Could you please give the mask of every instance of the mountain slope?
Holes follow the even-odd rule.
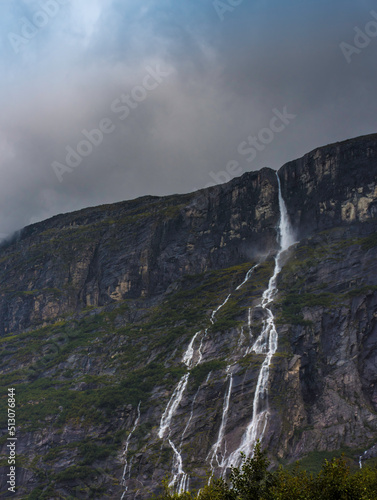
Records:
[[[149,498],[166,474],[178,485],[188,481],[193,488],[202,486],[208,468],[218,474],[226,471],[220,466],[238,448],[253,416],[253,406],[259,374],[266,355],[251,349],[262,330],[267,312],[259,305],[275,268],[274,256],[279,247],[278,226],[280,218],[278,182],[275,171],[265,169],[247,174],[227,184],[185,195],[157,198],[150,197],[59,216],[27,228],[0,249],[0,343],[2,396],[11,385],[16,388],[17,414],[18,498],[136,498]],[[284,254],[283,268],[276,279],[278,292],[270,305],[279,339],[268,377],[268,419],[262,440],[275,464],[305,457],[308,463],[319,452],[344,451],[357,462],[377,455],[373,447],[377,442],[377,180],[377,136],[368,136],[321,148],[279,169],[282,191],[297,243]],[[7,472],[6,397],[0,399],[2,471]],[[0,491],[7,491],[5,473]]]

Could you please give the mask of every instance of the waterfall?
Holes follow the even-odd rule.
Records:
[[[239,447],[230,454],[228,458],[222,465],[223,473],[232,465],[236,466],[239,465],[242,459],[241,452],[247,456],[251,455],[257,440],[262,440],[267,426],[269,414],[268,399],[268,392],[269,376],[271,361],[277,350],[278,342],[278,336],[275,324],[275,319],[270,307],[277,293],[277,279],[282,267],[282,254],[287,249],[295,242],[292,229],[289,220],[287,209],[281,191],[281,186],[279,177],[277,172],[278,187],[279,189],[279,202],[280,216],[278,240],[279,244],[279,249],[275,259],[275,265],[273,274],[269,281],[268,287],[264,292],[262,296],[261,307],[265,312],[265,318],[262,324],[262,329],[260,334],[254,343],[252,349],[257,354],[264,354],[266,355],[261,367],[258,378],[253,403],[253,413],[252,418],[243,435]]]
[[[207,461],[210,456],[210,465],[212,473],[209,479],[210,481],[215,468],[214,463],[215,459],[219,467],[223,467],[224,459],[226,452],[226,445],[222,454],[222,447],[224,438],[229,408],[230,404],[230,400],[233,382],[233,375],[228,373],[229,383],[228,388],[225,394],[224,398],[222,418],[217,440],[215,444],[212,447],[207,457]],[[219,461],[219,454],[221,454],[221,461]],[[229,373],[230,366],[228,366],[227,370]]]
[[[367,453],[367,451],[364,451],[363,455],[360,455],[359,458],[359,467],[361,470],[362,466],[362,461],[364,458],[364,457]]]
[[[189,371],[181,378],[176,387],[161,418],[160,426],[158,434],[159,438],[162,439],[168,430],[168,440],[169,444],[172,449],[174,454],[172,466],[172,479],[168,487],[174,487],[177,481],[179,481],[178,490],[179,488],[178,494],[186,490],[180,491],[182,486],[184,489],[187,480],[187,476],[183,469],[183,460],[180,452],[174,444],[170,437],[171,430],[170,425],[173,418],[183,397],[183,394],[187,386],[190,373]],[[187,361],[187,367],[192,359],[187,356],[187,352],[190,348],[191,342],[184,356]]]
[[[128,465],[128,461],[127,456],[129,445],[131,438],[137,427],[140,419],[140,409],[141,401],[140,401],[137,408],[137,416],[136,418],[132,429],[128,436],[126,441],[124,450],[123,455],[125,458],[124,466],[121,484],[124,488],[124,491],[122,495],[121,500],[123,500],[123,499],[125,495],[128,490],[128,487],[126,477]],[[130,462],[130,466],[128,471],[128,475],[130,478],[131,470],[131,466],[132,464]]]
[[[224,301],[217,309],[213,311],[211,315],[210,320],[212,324],[212,326],[215,322],[215,316],[220,309],[226,304],[231,296],[231,294],[229,294]]]
[[[169,429],[169,435],[170,433],[170,424],[182,399],[185,390],[187,386],[190,373],[189,371],[184,375],[183,375],[176,386],[161,418],[158,435],[161,440]],[[200,345],[198,352],[198,359],[196,363],[194,363],[195,350],[194,349],[194,343],[201,331],[199,331],[194,335],[187,348],[183,356],[182,361],[187,367],[189,370],[200,362],[202,357],[200,349],[201,349],[202,343]]]
[[[280,248],[278,256],[280,257],[282,252],[286,250],[291,246],[296,243],[295,237],[289,218],[286,205],[283,198],[281,188],[281,182],[279,177],[278,172],[276,172],[278,183],[279,195],[279,199],[280,221],[279,228]]]
[[[172,479],[170,483],[169,482],[169,487],[174,487],[177,481],[178,481],[177,493],[179,494],[186,491],[186,486],[188,483],[188,475],[184,472],[183,467],[183,460],[181,455],[181,451],[177,449],[173,442],[169,439],[169,443],[174,452],[174,456],[172,468]]]
[[[173,442],[169,438],[169,443],[173,450],[174,454],[173,464],[172,469],[172,479],[169,484],[169,487],[174,487],[175,484],[178,483],[176,490],[177,494],[183,493],[187,491],[189,487],[189,479],[188,475],[184,472],[183,467],[183,460],[181,454],[182,447],[184,438],[193,418],[194,411],[194,407],[196,402],[197,397],[201,388],[201,385],[197,391],[195,395],[191,404],[191,408],[190,415],[189,419],[184,429],[181,437],[179,449],[176,448]]]
[[[266,355],[259,373],[253,404],[253,416],[242,438],[240,446],[226,458],[227,450],[224,441],[233,383],[233,375],[230,371],[232,364],[227,369],[227,379],[229,383],[224,396],[223,409],[221,422],[216,443],[212,447],[207,457],[213,474],[215,468],[215,464],[225,472],[226,468],[239,462],[242,452],[249,457],[257,440],[262,438],[266,429],[268,418],[268,394],[269,372],[272,358],[277,349],[278,341],[274,315],[269,307],[277,294],[277,279],[282,267],[282,255],[285,250],[294,243],[294,239],[286,207],[282,196],[279,176],[277,175],[279,190],[279,202],[280,216],[278,240],[279,244],[279,249],[275,259],[275,266],[273,274],[269,281],[268,286],[262,296],[261,307],[265,312],[265,317],[260,334],[251,347],[245,353],[253,352]],[[171,431],[171,422],[176,413],[188,384],[191,369],[199,364],[202,360],[202,345],[208,333],[208,328],[206,328],[200,342],[199,348],[195,350],[195,343],[202,331],[197,332],[191,340],[183,356],[182,361],[187,367],[187,373],[181,377],[162,415],[158,435],[161,440],[167,435],[169,444],[173,451],[174,455],[172,467],[172,479],[169,486],[174,487],[178,484],[175,492],[180,493],[187,491],[189,479],[188,475],[184,472],[181,451],[184,437],[193,416],[193,408],[198,393],[197,392],[192,403],[190,417],[181,436],[180,445],[176,446],[170,437]],[[214,326],[216,314],[230,300],[230,293],[221,304],[211,313],[210,322]],[[246,274],[245,278],[235,290],[239,290],[250,278],[254,270],[260,264],[255,264]],[[251,339],[251,307],[248,311],[248,327]]]
[[[260,264],[256,264],[250,269],[248,271],[243,281],[240,285],[237,286],[236,291],[238,291],[250,278],[252,273],[259,265]]]
[[[189,419],[186,425],[182,434],[180,447],[182,447],[182,444],[187,431],[190,425],[193,418],[194,408],[196,401],[198,395],[201,388],[201,386],[200,385],[195,395],[191,404],[191,408],[190,415]],[[207,378],[208,380],[208,375]]]
[[[201,351],[203,340],[207,332],[207,329],[202,337],[198,350],[194,349],[195,341],[202,332],[199,331],[193,336],[182,358],[182,362],[187,366],[188,372],[182,376],[174,390],[172,395],[161,418],[158,435],[161,440],[167,433],[169,445],[172,449],[174,454],[171,473],[173,477],[168,487],[174,487],[178,482],[177,493],[182,493],[186,491],[188,487],[189,478],[183,469],[183,461],[181,453],[182,444],[185,433],[191,421],[193,413],[193,405],[195,402],[197,394],[193,400],[190,418],[182,434],[179,447],[176,446],[170,437],[171,429],[171,422],[180,404],[189,381],[190,372],[191,368],[198,365],[202,359],[202,353]]]
[[[175,389],[161,418],[159,431],[158,435],[161,440],[164,436],[168,429],[170,435],[170,424],[181,401],[188,382],[189,373],[187,373],[182,376]]]
[[[187,366],[188,372],[182,376],[174,390],[172,395],[162,415],[158,434],[159,438],[163,439],[167,433],[169,445],[172,449],[174,454],[171,473],[172,477],[169,487],[173,488],[178,484],[176,491],[178,494],[187,491],[189,480],[188,476],[183,469],[183,461],[181,452],[184,436],[191,422],[193,415],[193,408],[198,392],[196,394],[191,407],[191,414],[182,434],[179,447],[178,448],[170,438],[171,428],[171,421],[175,415],[184,393],[188,384],[191,369],[201,363],[203,357],[202,352],[203,342],[208,333],[208,328],[206,328],[200,342],[198,349],[194,348],[196,340],[201,333],[201,331],[196,332],[189,344],[182,358],[182,362]],[[215,317],[218,312],[228,301],[231,295],[230,293],[223,302],[211,313],[210,320],[212,326],[215,322]],[[241,285],[249,279],[252,269],[250,269],[245,279]],[[228,399],[230,398],[231,384],[230,387]]]
[[[182,359],[182,362],[189,368],[191,368],[191,364],[192,364],[195,352],[193,347],[196,339],[201,332],[202,331],[198,331],[193,337]],[[199,360],[201,357],[201,348],[202,342],[201,344],[198,351],[199,355]]]

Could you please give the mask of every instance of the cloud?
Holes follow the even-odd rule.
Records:
[[[276,168],[320,145],[375,131],[376,102],[375,98],[377,38],[348,64],[339,46],[341,42],[352,43],[355,26],[365,27],[374,6],[372,1],[301,2],[294,0],[287,5],[276,0],[245,2],[225,13],[221,22],[211,1],[174,2],[170,0],[127,1],[103,0],[67,1],[16,55],[9,40],[9,33],[21,33],[22,19],[30,20],[50,0],[30,1],[11,0],[0,3],[1,53],[0,114],[0,233],[8,233],[30,223],[58,213],[147,194],[161,195],[200,188],[212,181],[208,173],[223,170],[229,161],[237,159],[243,171],[269,166]],[[75,148],[82,138],[82,130],[96,129],[103,118],[110,118],[116,127],[81,164],[59,182],[51,166],[54,161],[64,162],[67,146]],[[236,151],[240,143],[269,125],[273,109],[285,107],[298,117],[250,163]],[[169,76],[154,90],[122,121],[111,109],[112,102],[141,84],[149,66],[169,69]]]

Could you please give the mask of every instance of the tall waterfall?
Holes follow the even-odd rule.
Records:
[[[275,265],[273,274],[269,281],[268,287],[262,295],[261,307],[265,312],[265,318],[262,324],[262,329],[260,334],[254,343],[251,350],[258,354],[266,354],[259,373],[253,403],[253,413],[252,418],[243,435],[239,447],[230,454],[228,458],[224,463],[222,468],[224,474],[227,467],[239,465],[242,459],[241,452],[247,456],[251,455],[257,440],[263,438],[267,425],[269,416],[268,395],[269,376],[271,361],[277,350],[278,342],[278,336],[275,323],[275,319],[270,307],[277,293],[277,279],[282,267],[282,258],[283,252],[287,249],[295,242],[293,232],[290,223],[286,206],[281,191],[281,186],[279,177],[277,172],[279,192],[279,202],[280,216],[278,240],[279,242],[279,249],[275,259]]]
[[[275,324],[275,319],[270,307],[277,293],[277,279],[282,267],[282,253],[295,242],[286,207],[281,191],[280,179],[277,173],[279,192],[279,199],[280,219],[278,231],[278,237],[279,249],[275,258],[275,265],[273,274],[269,280],[268,287],[263,293],[260,307],[264,310],[265,314],[260,335],[247,349],[245,354],[252,352],[265,355],[259,374],[254,397],[252,418],[243,435],[239,447],[227,457],[225,438],[228,415],[232,393],[233,381],[232,367],[237,363],[228,366],[227,373],[228,386],[224,396],[222,419],[216,443],[212,447],[207,457],[213,474],[215,468],[219,468],[225,473],[226,469],[232,465],[239,465],[242,451],[247,457],[252,454],[257,439],[262,439],[267,426],[269,413],[268,402],[268,395],[269,373],[272,358],[277,351],[278,341],[278,336]],[[187,367],[187,371],[178,382],[168,403],[162,415],[158,435],[160,439],[167,438],[168,442],[174,453],[171,473],[172,477],[169,486],[175,489],[178,494],[187,491],[189,479],[183,468],[183,461],[181,452],[184,437],[193,417],[194,406],[200,387],[192,401],[190,417],[183,431],[179,445],[174,444],[170,436],[171,432],[171,422],[175,416],[189,382],[191,369],[201,363],[203,358],[202,349],[203,344],[208,334],[208,327],[203,331],[199,331],[193,336],[183,356],[182,361]],[[216,314],[227,303],[232,294],[229,294],[223,302],[210,315],[210,323],[214,325]],[[261,264],[256,264],[247,273],[243,281],[237,286],[236,291],[249,281],[254,271]],[[248,327],[251,339],[251,308],[248,310]],[[199,347],[195,347],[198,341],[201,336]]]

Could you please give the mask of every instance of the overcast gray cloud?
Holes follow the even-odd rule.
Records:
[[[372,36],[373,25],[369,25],[371,37],[354,41],[357,26],[363,31],[368,23],[377,22],[372,13],[376,8],[373,1],[285,2],[258,0],[248,2],[195,0],[188,2],[158,0],[42,0],[34,1],[8,0],[0,4],[1,53],[0,114],[0,233],[8,233],[30,223],[53,215],[87,206],[118,201],[146,194],[162,195],[177,192],[187,192],[225,178],[221,173],[228,165],[237,164],[236,174],[266,166],[276,168],[318,146],[375,131],[377,70],[377,36]],[[291,118],[278,131],[264,132],[265,144],[253,154],[240,154],[240,145],[270,126],[273,117],[285,110]],[[85,152],[85,133],[92,138],[92,150],[72,167],[66,162],[71,150]],[[340,46],[343,41],[355,49],[346,58]],[[66,167],[57,175],[52,166],[55,161]],[[89,133],[102,127],[102,136]],[[72,153],[68,160],[75,163]]]

